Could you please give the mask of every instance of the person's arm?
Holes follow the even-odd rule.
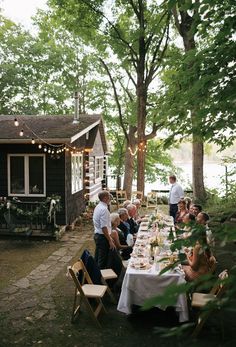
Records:
[[[128,248],[128,245],[121,245],[120,243],[119,236],[116,230],[112,230],[111,234],[111,238],[112,238],[117,249],[124,249]]]
[[[109,233],[108,226],[110,222],[110,216],[109,218],[110,212],[108,210],[104,210],[101,215],[100,218],[101,227],[102,231],[108,242],[110,247],[110,249],[112,249],[116,248],[114,243]]]
[[[201,248],[200,244],[196,244],[195,247],[194,247],[191,255],[187,254],[187,258],[189,265],[193,268],[191,269],[196,270],[198,269],[199,261],[199,252]]]
[[[113,240],[110,235],[107,227],[102,227],[102,230],[104,235],[108,241],[109,243],[110,249],[112,249],[116,248],[115,244],[114,244]]]

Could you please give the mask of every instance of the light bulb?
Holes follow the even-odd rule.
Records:
[[[14,124],[15,126],[19,126],[19,123],[16,117],[14,120]]]
[[[35,139],[32,138],[32,139],[31,143],[34,144],[35,144]]]
[[[41,149],[42,147],[41,143],[40,145],[39,143],[38,148]]]
[[[22,129],[19,134],[21,137],[25,134],[24,133],[23,129]]]

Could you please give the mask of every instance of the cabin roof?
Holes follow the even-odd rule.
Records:
[[[56,143],[65,142],[72,143],[80,137],[98,125],[101,130],[102,138],[104,135],[103,144],[106,147],[105,133],[104,132],[102,119],[101,115],[97,114],[90,115],[88,114],[79,115],[79,119],[78,123],[73,123],[74,117],[73,115],[49,115],[45,116],[31,115],[0,115],[0,143],[28,143],[29,139],[35,139],[40,138],[46,141],[50,141],[52,143]],[[14,126],[14,120],[16,117],[19,122],[19,126]],[[20,136],[19,133],[22,128],[25,135]]]

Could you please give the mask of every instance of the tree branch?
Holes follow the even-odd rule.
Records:
[[[135,5],[133,0],[129,0],[129,2],[133,9],[138,19],[140,17],[140,13]]]
[[[152,60],[150,64],[150,68],[149,71],[146,76],[145,83],[147,87],[151,82],[154,74],[157,69],[158,69],[159,65],[156,68],[157,59],[157,55],[159,51],[164,38],[167,32],[166,42],[165,40],[165,45],[159,58],[159,63],[162,61],[164,54],[166,50],[169,37],[168,32],[169,34],[169,25],[170,15],[168,15],[166,25],[162,35],[159,41],[153,54]]]
[[[117,36],[123,44],[125,44],[126,48],[127,46],[129,50],[133,56],[137,57],[137,54],[130,44],[122,37],[120,32],[116,26],[112,23],[102,11],[94,7],[89,1],[85,0],[81,0],[84,4],[88,6],[90,9],[96,13],[101,15],[114,30],[116,32]]]
[[[127,141],[128,144],[129,142],[129,138],[124,124],[123,119],[121,107],[119,100],[119,99],[116,88],[115,83],[113,79],[109,69],[107,65],[103,60],[102,58],[99,58],[100,61],[104,67],[108,75],[113,88],[114,95],[118,110],[120,124],[124,133],[125,137]]]
[[[175,5],[172,10],[172,12],[174,19],[175,25],[180,35],[182,36],[181,31],[180,23],[179,21],[177,9],[176,5]]]

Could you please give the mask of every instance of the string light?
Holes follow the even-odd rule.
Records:
[[[58,154],[64,151],[69,152],[72,154],[76,153],[77,154],[84,153],[84,150],[78,151],[78,150],[74,145],[73,147],[69,144],[52,144],[41,138],[23,121],[21,122],[22,124],[21,125],[29,130],[33,136],[31,141],[32,145],[36,143],[36,139],[40,142],[41,142],[38,146],[39,149],[43,149],[44,152],[52,153],[52,154],[56,153]],[[15,126],[19,126],[20,124],[17,118],[14,119],[14,124]],[[22,128],[19,134],[22,138],[24,135],[24,129]],[[85,151],[89,152],[93,149],[85,149]],[[42,146],[45,145],[44,147]]]
[[[128,147],[129,150],[131,155],[134,156],[137,154],[138,149],[136,148],[134,152],[132,151],[131,147]]]
[[[145,142],[141,141],[138,145],[136,149],[134,150],[136,151],[132,151],[132,149],[129,145],[128,150],[129,150],[131,155],[134,156],[136,155],[138,151],[141,152],[145,152],[147,147]]]

